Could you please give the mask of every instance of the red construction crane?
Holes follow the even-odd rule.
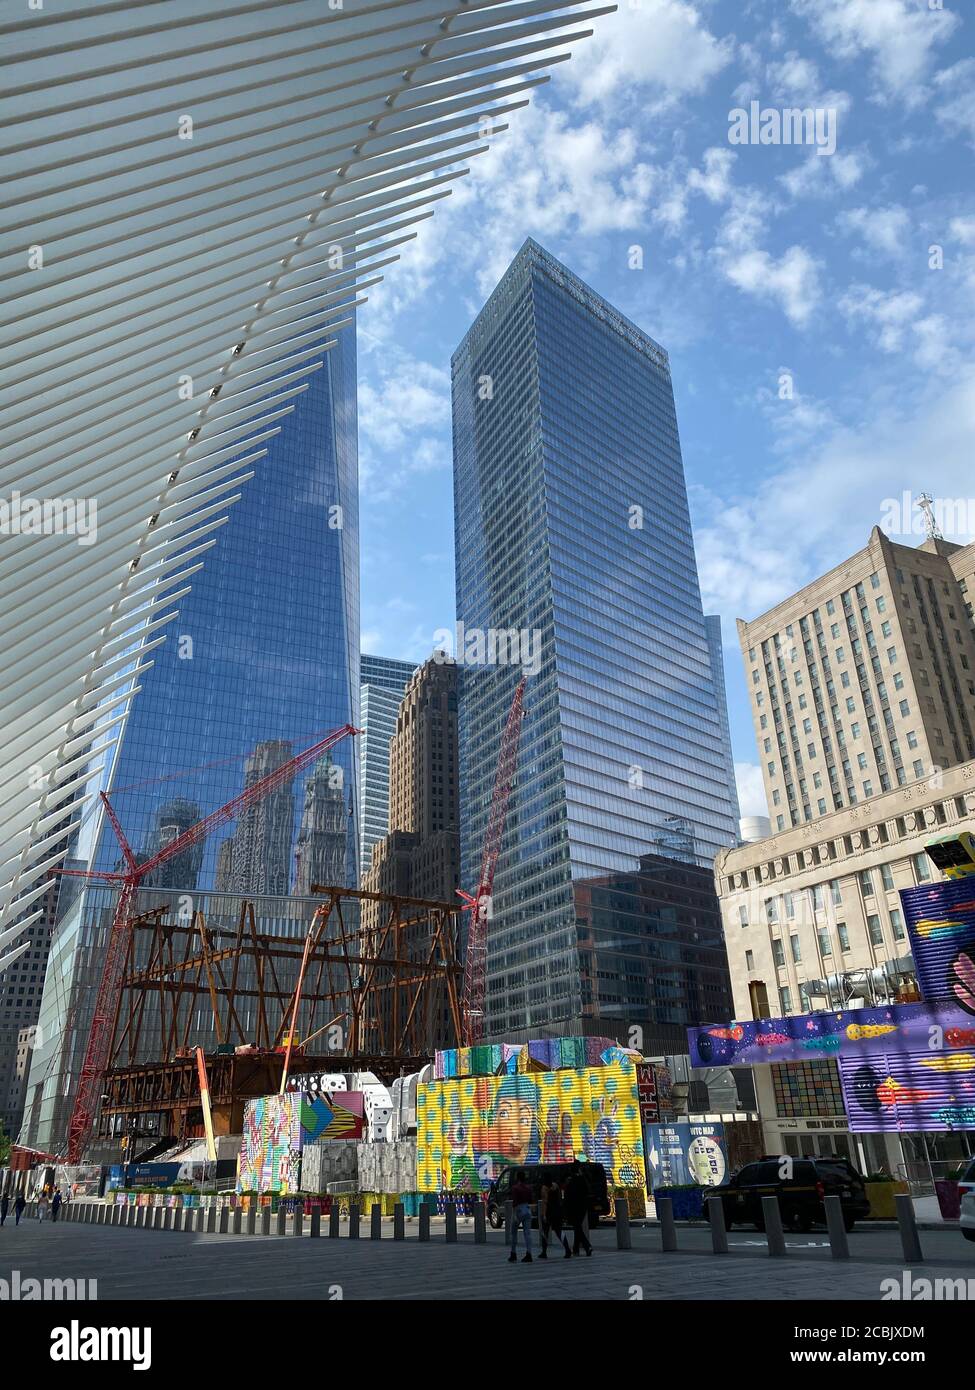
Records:
[[[501,741],[482,859],[479,884],[473,897],[459,888],[458,893],[470,911],[461,1000],[463,1044],[470,1047],[483,1037],[486,984],[488,922],[490,915],[494,876],[500,852],[512,784],[515,772],[523,713],[526,679],[523,675],[516,688]]]
[[[238,817],[239,813],[263,799],[346,737],[361,732],[350,724],[336,730],[244,790],[225,805],[197,822],[144,863],[139,863],[104,792],[100,793],[104,809],[117,837],[126,868],[119,871],[56,869],[51,873],[89,878],[119,885],[120,891],[111,930],[68,1134],[68,1163],[80,1163],[95,1117],[121,993],[121,974],[125,956],[132,899],[145,878],[162,864],[206,837],[213,829]]]

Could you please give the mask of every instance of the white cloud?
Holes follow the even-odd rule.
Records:
[[[767,250],[755,249],[723,257],[722,264],[725,277],[740,290],[761,299],[776,302],[796,328],[805,326],[820,302],[819,264],[803,246],[792,245],[777,260]]]
[[[821,197],[840,191],[847,191],[859,182],[870,163],[869,155],[863,147],[845,152],[838,151],[829,157],[822,157],[814,152],[785,174],[778,177],[779,181],[789,194],[796,199],[807,197]]]
[[[935,113],[938,119],[951,133],[965,136],[975,144],[975,59],[968,58],[935,75]]]
[[[865,545],[870,527],[882,521],[884,500],[926,487],[937,497],[968,496],[971,491],[970,441],[975,431],[975,369],[945,378],[938,392],[926,380],[915,397],[859,406],[861,423],[855,430],[840,425],[811,447],[800,442],[784,467],[759,477],[750,493],[724,496],[694,490],[695,535],[705,610],[719,612],[727,619],[754,619]]]
[[[703,194],[709,201],[717,203],[725,201],[731,194],[730,173],[737,156],[735,152],[729,149],[720,147],[712,147],[705,150],[703,158],[703,168],[699,170],[693,168],[688,172],[687,185],[689,189]]]
[[[873,340],[882,351],[892,353],[902,349],[905,333],[919,316],[923,305],[921,297],[913,291],[897,290],[884,291],[864,284],[853,284],[839,299],[839,308],[851,323],[861,322],[872,330]]]
[[[897,203],[885,208],[870,208],[860,207],[848,210],[839,216],[839,224],[845,231],[858,233],[870,248],[890,257],[898,257],[905,251],[911,226],[910,216],[905,208]]]
[[[595,22],[593,38],[578,46],[568,67],[567,80],[575,85],[584,104],[611,102],[615,105],[630,97],[637,97],[652,112],[668,107],[681,98],[702,91],[712,78],[729,63],[735,47],[731,36],[719,39],[708,29],[697,6],[687,0],[642,0],[636,9],[623,5],[618,11]]]
[[[383,450],[400,449],[416,431],[426,428],[441,427],[449,420],[450,402],[450,372],[401,352],[391,356],[387,354],[378,370],[370,363],[364,380],[360,383],[358,398],[359,426],[364,437]]]
[[[755,764],[735,761],[735,773],[741,817],[760,816],[767,817],[769,813],[763,779],[760,767]]]
[[[836,58],[851,60],[865,55],[871,60],[877,95],[883,99],[897,98],[912,107],[923,103],[929,95],[925,85],[937,48],[953,31],[959,22],[957,16],[946,9],[932,9],[913,0],[791,0],[791,9],[808,21],[821,40]]]

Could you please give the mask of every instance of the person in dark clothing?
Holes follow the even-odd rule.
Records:
[[[18,1194],[15,1199],[14,1203],[15,1225],[19,1225],[22,1216],[26,1206],[26,1202],[22,1194]]]
[[[511,1235],[511,1250],[508,1262],[516,1262],[517,1238],[519,1226],[523,1229],[526,1252],[521,1262],[532,1262],[531,1243],[531,1211],[533,1199],[533,1192],[526,1180],[526,1176],[523,1170],[519,1170],[515,1173],[511,1193],[511,1198],[513,1209],[513,1221]]]
[[[0,1199],[0,1227],[4,1224],[8,1214],[9,1208],[9,1196],[5,1193]]]
[[[578,1256],[581,1248],[585,1249],[587,1256],[592,1256],[592,1247],[584,1228],[589,1209],[589,1187],[580,1165],[577,1161],[574,1165],[566,1186],[564,1205],[566,1221],[572,1226],[574,1239],[572,1253]]]
[[[540,1191],[539,1205],[540,1258],[547,1258],[547,1249],[549,1233],[554,1233],[557,1240],[564,1246],[565,1257],[570,1257],[571,1253],[568,1243],[563,1233],[563,1201],[561,1188],[554,1174],[546,1170]]]
[[[56,1222],[63,1202],[63,1198],[60,1189],[56,1189],[51,1204],[51,1217],[52,1221]]]

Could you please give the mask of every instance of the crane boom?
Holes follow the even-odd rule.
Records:
[[[511,790],[516,769],[521,727],[524,711],[524,695],[526,679],[523,675],[516,687],[501,740],[494,786],[483,850],[479,884],[473,896],[458,890],[470,912],[462,989],[462,1020],[465,1046],[471,1046],[483,1036],[487,962],[487,933],[495,873],[500,854]]]
[[[214,828],[236,818],[242,810],[254,805],[347,736],[355,736],[360,730],[346,724],[277,768],[163,847],[158,853],[139,865],[129,845],[105,793],[101,793],[107,816],[118,837],[128,868],[123,874],[107,875],[98,871],[73,871],[77,874],[121,883],[121,890],[114,915],[68,1134],[68,1163],[79,1163],[94,1122],[102,1079],[108,1063],[111,1040],[121,996],[121,981],[127,947],[132,900],[141,883],[154,869],[207,836]]]

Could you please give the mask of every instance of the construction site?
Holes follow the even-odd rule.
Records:
[[[31,1117],[25,1125],[28,1144],[15,1151],[14,1166],[73,1173],[99,1166],[123,1186],[166,1166],[226,1179],[231,1165],[239,1187],[241,1163],[229,1162],[261,1116],[303,1095],[308,1106],[327,1094],[332,1108],[358,1117],[343,1132],[355,1138],[415,1142],[417,1085],[433,1079],[435,1057],[459,1047],[475,1050],[482,1037],[490,899],[516,763],[526,684],[518,682],[501,742],[480,878],[474,890],[448,902],[312,882],[304,894],[253,896],[217,891],[187,893],[164,887],[167,864],[179,864],[219,826],[242,824],[300,772],[329,758],[335,745],[359,732],[344,725],[256,780],[225,805],[182,829],[150,855],[135,853],[109,796],[101,793],[101,810],[118,843],[119,860],[111,871],[71,865],[51,871],[74,901],[65,912],[62,930],[92,947],[70,955],[75,975],[64,981],[62,1026],[38,1044],[78,1079],[70,1097],[38,1098],[67,1142],[59,1153],[30,1147]]]

